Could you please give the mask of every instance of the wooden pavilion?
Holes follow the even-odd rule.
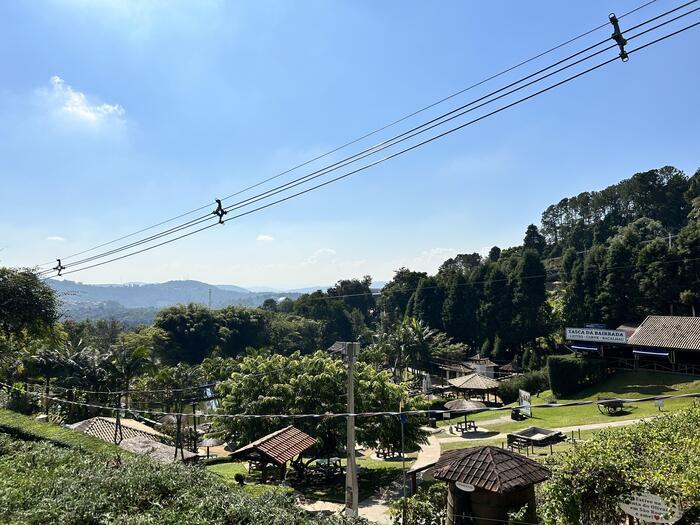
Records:
[[[476,372],[449,380],[448,382],[453,390],[467,397],[474,395],[478,396],[486,401],[491,392],[494,396],[494,400],[496,400],[495,393],[500,383],[497,380],[484,376]]]
[[[284,479],[286,475],[286,463],[316,444],[316,440],[302,431],[290,425],[260,438],[253,442],[232,452],[231,457],[249,460],[249,473],[252,469],[259,468],[262,472],[264,479],[269,465],[279,468],[280,480]]]
[[[536,523],[536,515],[534,485],[547,479],[551,472],[539,463],[514,452],[491,446],[484,446],[450,451],[443,454],[434,466],[433,478],[448,482],[447,518],[446,525],[491,525],[497,522],[508,523],[508,512],[518,510],[527,504],[527,510],[523,522]]]

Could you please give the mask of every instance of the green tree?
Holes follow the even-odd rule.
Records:
[[[45,282],[41,280],[35,272],[28,270],[19,270],[8,268],[0,268],[0,355],[4,346],[8,350],[12,347],[14,339],[24,341],[28,338],[44,337],[49,335],[58,317],[57,301],[53,289]]]
[[[425,277],[420,280],[414,293],[412,307],[412,311],[408,313],[432,328],[437,329],[442,329],[442,310],[445,293],[443,286],[436,277]]]
[[[428,275],[424,272],[415,272],[403,267],[395,271],[394,277],[384,287],[378,302],[378,307],[382,315],[384,324],[392,325],[393,323],[407,315],[409,301],[413,296],[414,292],[418,285],[419,281]]]
[[[222,395],[221,408],[222,413],[249,414],[308,414],[341,413],[346,411],[346,367],[340,359],[334,359],[321,351],[307,356],[256,356],[243,358],[239,370],[217,388]],[[355,390],[356,408],[357,412],[385,410],[389,407],[399,408],[400,401],[408,396],[405,385],[395,384],[387,372],[378,372],[364,362],[357,362],[355,369]],[[337,453],[344,443],[346,425],[344,418],[305,418],[295,420],[294,424],[316,438],[319,444],[316,454],[323,455]],[[235,418],[223,420],[222,424],[230,442],[240,444],[246,443],[288,424],[288,420]],[[357,418],[357,441],[367,446],[397,446],[400,439],[395,420],[382,418]],[[408,449],[412,450],[425,440],[425,433],[420,430],[421,419],[410,417],[406,427]]]
[[[538,255],[542,255],[546,247],[546,241],[544,236],[540,234],[538,228],[534,224],[530,224],[527,228],[523,243],[523,248],[526,250],[532,250],[536,251]]]
[[[530,250],[525,250],[519,260],[511,279],[512,285],[514,317],[513,318],[513,335],[519,345],[532,340],[542,334],[541,311],[546,299],[545,283],[546,279],[545,269],[537,252]]]
[[[299,297],[294,303],[294,313],[309,319],[317,320],[322,322],[324,326],[323,331],[323,343],[324,347],[328,347],[336,341],[350,341],[353,337],[353,326],[349,311],[341,299],[329,296],[320,291],[317,291],[311,294],[305,294]]]
[[[219,343],[220,339],[217,321],[215,317],[215,311],[199,304],[189,304],[170,307],[160,311],[154,323],[155,327],[161,330],[164,336],[156,348],[156,353],[166,363],[186,362],[192,364],[199,363],[212,352]]]
[[[490,250],[488,254],[488,260],[492,262],[497,262],[500,258],[501,253],[501,249],[497,246],[493,246]]]
[[[332,287],[327,290],[328,296],[340,296],[349,311],[355,309],[360,311],[364,317],[366,323],[370,323],[375,307],[375,299],[371,289],[372,277],[366,274],[361,280],[355,279],[340,280]]]
[[[478,317],[482,332],[482,337],[487,340],[493,341],[497,334],[505,335],[510,332],[510,324],[513,313],[512,293],[509,285],[507,276],[502,272],[498,264],[489,264],[484,275],[483,293],[478,312]]]
[[[447,334],[456,341],[466,343],[472,346],[476,345],[478,340],[477,298],[467,277],[461,273],[457,273],[449,281],[442,309],[442,324]]]

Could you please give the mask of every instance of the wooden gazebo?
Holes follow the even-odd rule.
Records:
[[[268,464],[271,464],[279,468],[280,479],[284,479],[286,474],[286,464],[293,458],[316,444],[316,440],[302,431],[291,425],[262,437],[255,441],[238,449],[231,453],[231,457],[249,460],[249,471],[258,465],[262,471],[264,479]]]
[[[443,454],[434,466],[433,478],[448,482],[447,525],[491,525],[497,522],[508,522],[508,511],[516,511],[527,504],[527,510],[522,522],[535,523],[536,516],[534,485],[547,479],[551,472],[539,463],[509,450],[491,446],[485,446],[449,451]]]
[[[497,380],[484,376],[475,372],[463,376],[452,379],[448,381],[452,389],[468,397],[476,395],[487,401],[489,393],[494,393],[495,400],[495,393],[499,385]]]

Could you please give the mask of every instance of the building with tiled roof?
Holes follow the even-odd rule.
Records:
[[[264,470],[267,465],[271,464],[280,467],[281,478],[284,478],[286,463],[316,444],[316,440],[304,432],[290,425],[260,438],[259,439],[232,452],[230,457],[239,458],[244,458],[258,465]]]
[[[700,351],[700,317],[664,316],[652,315],[647,317],[629,338],[628,342],[636,347],[648,347],[671,350]]]
[[[456,450],[445,452],[436,463],[433,472],[433,478],[448,482],[447,524],[469,523],[476,525],[490,525],[496,522],[508,522],[508,511],[519,510],[527,503],[528,507],[523,522],[535,522],[536,516],[534,486],[548,478],[551,472],[540,463],[509,450],[491,446],[483,446]],[[471,520],[463,521],[464,516],[469,516]]]
[[[168,437],[142,423],[132,419],[120,418],[121,432],[117,430],[115,418],[101,417],[94,417],[89,419],[68,426],[68,427],[108,442],[114,442],[116,433],[118,442],[119,440],[139,437],[155,441]]]

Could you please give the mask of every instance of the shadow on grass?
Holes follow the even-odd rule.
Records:
[[[617,371],[596,385],[590,386],[577,393],[565,396],[570,400],[579,400],[589,398],[603,392],[621,397],[625,397],[630,394],[635,394],[641,397],[673,393],[690,387],[692,383],[698,383],[697,377],[687,375],[645,371]]]
[[[300,480],[289,480],[290,486],[303,495],[306,499],[343,503],[345,499],[344,486],[345,476],[340,474],[323,480],[313,480],[308,479]],[[399,478],[401,474],[400,468],[364,468],[360,466],[358,475],[359,491],[359,497],[360,501],[373,495],[380,489],[387,487]]]

